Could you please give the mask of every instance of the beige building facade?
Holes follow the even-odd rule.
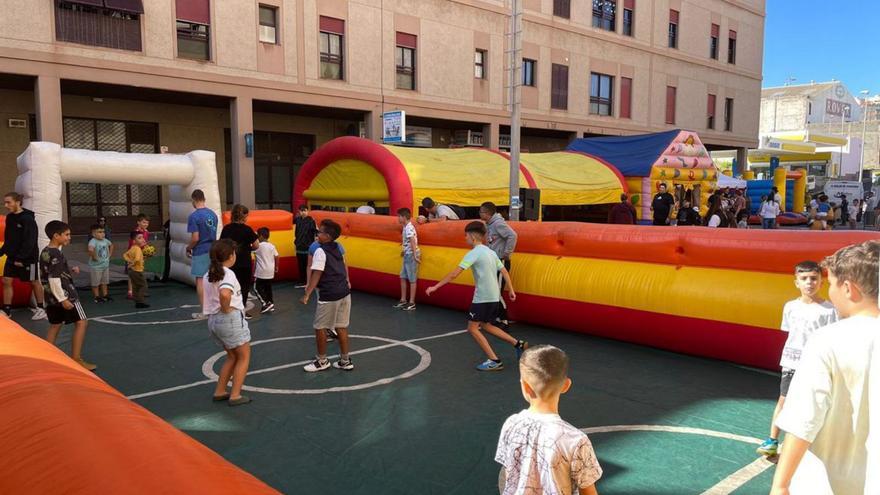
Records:
[[[34,139],[57,142],[73,147],[145,152],[215,150],[224,200],[257,207],[289,208],[291,184],[299,167],[319,145],[341,135],[358,135],[381,141],[383,112],[405,110],[411,144],[436,147],[471,144],[504,149],[509,131],[507,56],[510,6],[503,0],[35,0],[28,2],[0,0],[0,190],[12,189],[16,175],[15,157]],[[522,122],[522,147],[531,151],[559,150],[578,136],[634,134],[680,128],[697,131],[710,149],[744,149],[757,146],[760,104],[765,0],[618,0],[600,1],[524,0]],[[162,217],[161,189],[69,184],[66,208],[71,219],[108,215],[127,219],[140,209]],[[254,136],[254,153],[246,152],[245,135]]]

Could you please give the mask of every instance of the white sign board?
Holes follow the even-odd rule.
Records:
[[[830,200],[839,202],[841,196],[846,195],[847,200],[851,202],[853,199],[857,199],[861,200],[863,197],[863,191],[862,184],[856,181],[828,181],[824,188],[824,193],[828,196]]]
[[[392,144],[405,142],[406,138],[406,129],[405,118],[406,116],[404,111],[394,111],[392,112],[387,112],[382,114],[383,120],[383,143],[387,143]]]

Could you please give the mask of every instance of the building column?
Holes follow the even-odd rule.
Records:
[[[253,111],[252,98],[240,96],[231,100],[230,105],[231,123],[232,157],[233,202],[244,205],[252,209],[256,207],[255,196],[255,181],[254,158],[246,156],[245,134],[253,134]]]
[[[35,82],[35,100],[37,131],[37,136],[40,141],[52,142],[63,145],[63,131],[61,97],[60,78],[53,76],[38,76]]]
[[[494,123],[487,124],[483,126],[483,147],[488,149],[499,150],[500,127],[499,123],[493,122]]]
[[[741,147],[736,149],[736,159],[735,166],[733,170],[733,176],[741,176],[748,168],[748,148]]]
[[[369,112],[365,112],[364,116],[366,123],[366,138],[377,143],[382,143],[383,139],[383,120],[381,111],[379,108]]]

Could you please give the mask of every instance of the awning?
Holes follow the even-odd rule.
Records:
[[[107,8],[130,13],[137,14],[144,14],[144,9],[142,0],[104,0],[104,3]]]
[[[104,7],[104,0],[68,0],[70,3],[75,4],[92,6],[97,7]]]

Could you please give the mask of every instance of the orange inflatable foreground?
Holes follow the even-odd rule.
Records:
[[[779,330],[783,304],[799,295],[793,282],[793,266],[802,260],[821,260],[841,247],[877,237],[877,233],[718,229],[695,227],[661,227],[532,222],[511,224],[519,236],[511,272],[518,299],[508,305],[512,320],[569,330],[775,370],[786,335]],[[330,217],[342,225],[346,256],[354,289],[399,297],[400,229],[395,217],[313,211],[316,221]],[[424,291],[454,268],[468,250],[463,229],[467,222],[457,221],[417,226],[422,252],[417,303],[434,304],[462,310],[469,306],[473,289],[469,271],[428,299]]]
[[[29,333],[8,319],[0,317],[0,427],[0,493],[17,495],[58,493],[79,494],[161,493],[166,494],[276,494],[276,491],[125,397],[91,373],[84,370],[53,346]]]

